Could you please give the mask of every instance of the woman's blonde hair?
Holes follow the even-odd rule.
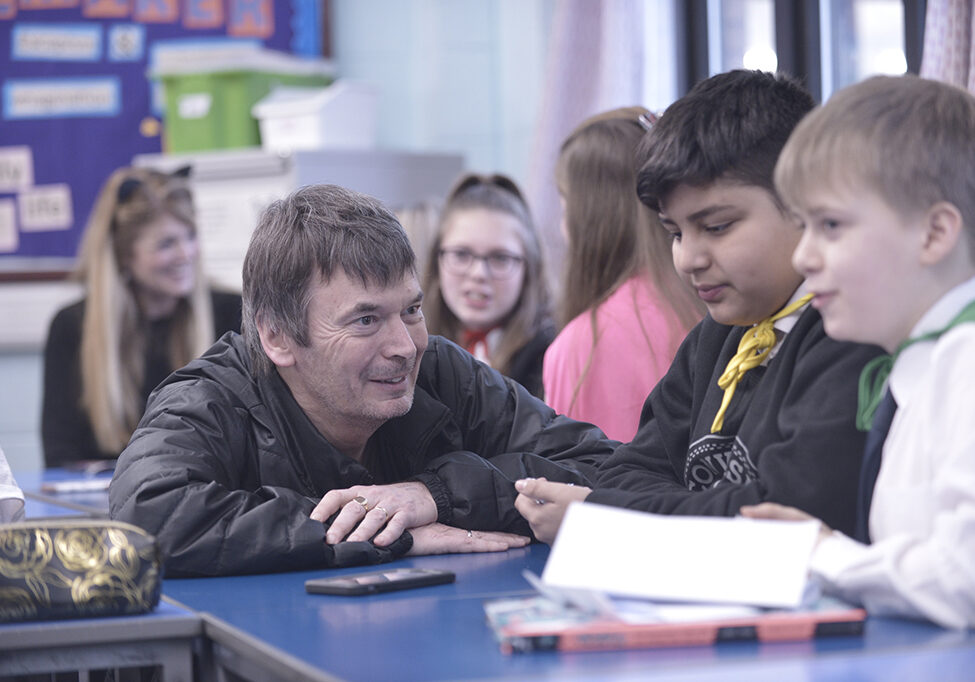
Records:
[[[104,184],[92,210],[81,245],[77,275],[86,289],[80,356],[83,410],[87,411],[98,446],[105,452],[119,452],[125,447],[142,414],[142,387],[146,363],[147,332],[128,271],[133,245],[146,226],[167,214],[196,231],[192,195],[184,172],[169,174],[147,169],[123,168],[114,172]],[[213,314],[209,291],[203,276],[201,258],[197,257],[195,287],[189,296],[178,303],[167,342],[170,364],[175,370],[199,354],[213,341]]]
[[[704,309],[692,292],[679,278],[674,268],[669,237],[654,214],[640,201],[636,190],[637,150],[641,140],[655,119],[651,112],[641,107],[626,107],[605,112],[583,121],[562,144],[555,171],[558,189],[565,202],[564,217],[568,240],[558,321],[563,326],[586,311],[590,312],[594,351],[599,339],[596,311],[623,283],[640,273],[649,278],[660,297],[660,302],[671,310],[678,326],[669,328],[666,333],[683,335],[701,319]],[[643,329],[648,349],[652,349],[649,336],[656,331]],[[576,387],[576,395],[588,371],[588,364]]]
[[[489,175],[467,174],[458,180],[448,195],[441,213],[436,237],[431,244],[426,261],[426,273],[424,279],[424,310],[429,331],[459,342],[463,329],[462,323],[446,304],[442,294],[439,267],[439,254],[446,226],[454,213],[464,210],[483,209],[504,213],[515,217],[520,227],[518,236],[524,250],[524,277],[519,297],[513,309],[502,323],[504,333],[498,346],[492,353],[491,364],[503,374],[507,374],[512,357],[538,334],[540,330],[551,324],[551,305],[541,246],[528,205],[516,183],[506,176],[498,174]]]

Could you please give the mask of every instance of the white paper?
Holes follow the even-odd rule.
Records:
[[[5,199],[0,199],[0,253],[11,253],[17,251],[19,244],[19,235],[16,222],[15,207],[13,200]]]
[[[0,148],[0,192],[16,192],[28,188],[34,184],[32,147],[26,146],[6,146]]]
[[[22,232],[34,232],[56,230],[67,230],[72,226],[73,218],[70,186],[64,183],[45,185],[37,185],[27,190],[22,191],[18,196]]]
[[[816,541],[820,522],[777,521],[716,517],[663,516],[586,503],[573,503],[568,509],[541,578],[556,587],[600,590],[609,594],[677,602],[727,603],[796,609],[802,602],[810,557]]]
[[[613,600],[614,613],[620,620],[632,624],[663,622],[670,623],[703,622],[736,619],[753,618],[762,614],[763,610],[757,607],[734,604],[715,605],[711,604],[664,603],[630,599]]]
[[[121,79],[116,76],[86,76],[76,77],[33,79],[8,79],[4,85],[4,113],[7,120],[32,119],[55,119],[69,117],[118,116],[121,109]]]

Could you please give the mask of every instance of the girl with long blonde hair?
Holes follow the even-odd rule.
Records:
[[[240,296],[210,291],[203,276],[188,169],[169,174],[147,169],[123,168],[113,173],[100,190],[83,237],[76,276],[84,286],[84,299],[60,310],[51,323],[45,350],[42,434],[46,467],[61,466],[76,461],[114,458],[121,452],[142,415],[149,392],[166,376],[204,351],[220,332],[240,329]]]
[[[636,150],[654,118],[650,112],[641,107],[627,107],[602,113],[583,122],[562,144],[556,167],[556,179],[563,206],[562,226],[567,245],[559,319],[563,328],[544,356],[544,398],[557,411],[579,420],[594,423],[612,438],[628,442],[637,431],[642,405],[659,378],[667,371],[683,337],[703,316],[702,306],[678,277],[673,266],[669,236],[652,213],[639,200],[636,190]]]

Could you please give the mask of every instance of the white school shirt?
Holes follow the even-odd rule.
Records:
[[[776,335],[776,342],[764,359],[761,365],[766,366],[775,357],[782,346],[782,342],[787,334],[793,329],[800,316],[805,310],[807,306],[803,306],[786,317],[781,318],[773,323],[773,328]],[[785,308],[792,304],[808,293],[804,280],[787,302],[782,308]]]
[[[975,323],[958,325],[935,341],[915,343],[900,354],[892,371],[889,384],[898,407],[883,448],[882,461],[868,517],[873,545],[860,544],[836,531],[819,543],[812,557],[811,572],[823,581],[826,591],[863,606],[874,615],[902,615],[925,618],[948,628],[975,627]],[[964,306],[975,299],[975,278],[949,291],[919,320],[910,337],[943,328]]]

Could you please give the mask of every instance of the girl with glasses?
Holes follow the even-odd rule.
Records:
[[[201,353],[224,331],[240,329],[241,303],[240,295],[210,291],[203,277],[188,169],[169,174],[146,169],[123,168],[110,175],[96,200],[81,245],[77,275],[84,287],[84,298],[60,310],[51,323],[45,349],[42,436],[46,466],[53,467],[86,460],[113,459],[121,452],[143,413],[148,395],[160,381]]]
[[[554,334],[540,245],[528,207],[520,190],[512,180],[502,175],[485,176],[470,174],[462,177],[449,194],[441,214],[438,234],[432,245],[427,261],[424,308],[429,330],[455,341],[476,356],[540,397],[542,357]]]
[[[636,190],[636,151],[644,134],[652,124],[653,114],[640,106],[612,110],[585,120],[563,143],[556,167],[556,179],[562,202],[562,230],[567,246],[559,319],[564,326],[544,358],[544,399],[558,412],[578,420],[595,423],[611,438],[627,442],[636,434],[643,403],[660,377],[667,371],[684,336],[703,316],[702,306],[678,278],[674,269],[668,233],[638,198]]]

